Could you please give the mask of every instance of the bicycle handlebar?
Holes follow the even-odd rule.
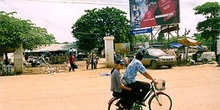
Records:
[[[151,84],[155,83],[153,84],[157,83],[156,80],[156,79],[153,80],[152,79]]]

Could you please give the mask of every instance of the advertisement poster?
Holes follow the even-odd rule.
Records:
[[[130,52],[130,43],[115,43],[115,53],[116,53],[119,54],[117,53],[121,54],[125,53]]]
[[[166,25],[170,24],[179,23],[180,22],[179,9],[179,0],[131,0],[129,1],[130,5],[130,15],[131,29],[134,30],[138,28],[143,28],[155,26],[162,25]]]

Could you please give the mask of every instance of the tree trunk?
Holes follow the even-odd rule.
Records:
[[[9,64],[8,57],[7,53],[5,53],[5,60],[4,61],[5,65],[8,65]]]
[[[213,49],[213,50],[215,54],[216,57],[217,53],[217,40],[214,36],[213,41],[213,47],[212,45]]]

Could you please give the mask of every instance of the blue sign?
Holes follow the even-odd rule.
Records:
[[[130,32],[132,35],[137,34],[147,33],[151,33],[152,32],[152,28],[146,28],[148,29],[143,29],[135,30],[131,30]]]

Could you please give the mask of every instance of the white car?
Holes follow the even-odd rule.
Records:
[[[152,48],[148,48],[150,49],[145,49],[143,60],[140,62],[142,62],[144,66],[148,66],[152,68],[153,69],[159,68],[163,66],[168,66],[168,68],[172,68],[176,63],[176,57],[172,55],[169,55],[164,52],[160,49]],[[131,61],[134,57],[133,58],[134,54],[131,55],[127,55],[128,59],[128,61]]]

